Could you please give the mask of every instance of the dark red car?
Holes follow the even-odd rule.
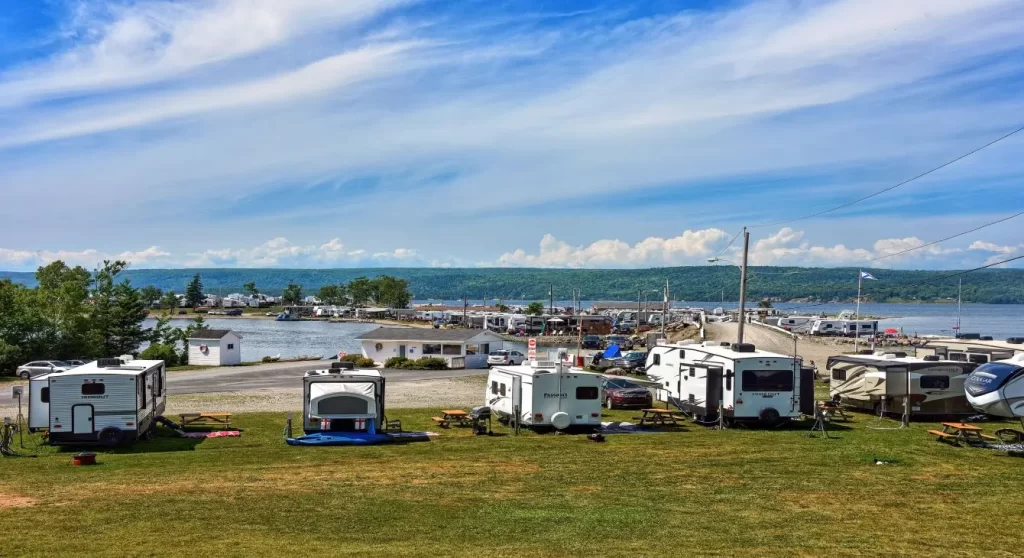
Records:
[[[605,406],[609,409],[625,407],[634,407],[647,408],[652,407],[653,399],[651,392],[645,387],[639,384],[623,379],[609,379],[603,380],[604,402]]]

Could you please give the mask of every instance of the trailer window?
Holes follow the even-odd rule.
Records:
[[[139,409],[145,409],[147,406],[146,381],[146,375],[139,376],[138,387]]]
[[[50,388],[46,387],[45,388],[41,388],[40,395],[40,399],[42,403],[49,403],[49,389]]]
[[[81,385],[81,395],[103,395],[105,392],[105,384],[99,383],[86,383]]]
[[[652,360],[653,365],[660,365],[661,363],[661,355],[660,353],[658,354],[654,354],[653,357],[653,362]]]
[[[942,375],[925,375],[920,377],[920,387],[923,389],[940,389],[942,390],[949,389],[950,385],[950,380],[948,376]]]
[[[599,393],[598,387],[590,386],[582,386],[576,388],[576,400],[594,400],[598,399]]]
[[[847,379],[847,371],[840,369],[834,369],[831,376],[833,380],[837,380],[844,381]]]
[[[732,383],[733,375],[732,371],[726,371],[725,378],[725,391],[731,391],[732,387]]]
[[[784,392],[793,391],[793,372],[790,370],[744,370],[742,377],[743,383],[743,391]]]
[[[988,355],[980,354],[968,354],[968,361],[972,363],[980,364],[984,364],[989,362]]]
[[[492,381],[491,388],[491,393],[495,395],[497,395],[499,390],[497,381]]]
[[[962,362],[967,362],[967,356],[965,353],[955,352],[949,352],[948,355],[948,360]]]
[[[499,391],[501,396],[505,396],[506,394],[506,384],[501,383],[503,384],[499,384]]]

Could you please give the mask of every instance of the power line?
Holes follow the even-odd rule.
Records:
[[[959,233],[919,246],[894,253],[869,259],[864,261],[868,262],[875,261],[892,257],[910,252],[930,246],[968,234],[972,233],[996,224],[1024,215],[1023,211],[1010,216],[984,224],[973,229]]]
[[[790,220],[759,224],[750,226],[750,228],[760,228],[774,226],[784,225],[824,215],[853,205],[872,198],[900,187],[940,170],[972,155],[1016,134],[1024,129],[1024,125],[975,149],[967,153],[902,182],[857,199],[829,209]]]
[[[738,237],[743,232],[742,228],[730,241],[723,249],[719,251],[713,259],[717,259],[728,250]]]

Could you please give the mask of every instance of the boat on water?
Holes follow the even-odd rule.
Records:
[[[300,319],[298,316],[287,312],[282,312],[276,316],[275,321],[299,321]]]

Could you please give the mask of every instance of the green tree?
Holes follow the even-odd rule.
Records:
[[[535,316],[543,315],[544,311],[544,303],[537,301],[531,303],[527,306],[526,311],[526,315],[537,315]]]
[[[375,301],[379,304],[392,308],[406,308],[411,301],[411,295],[409,291],[407,281],[387,275],[382,275],[373,280],[375,296]]]
[[[291,305],[297,305],[301,303],[303,298],[301,285],[296,284],[290,281],[288,285],[284,290],[282,294],[282,300],[284,304]]]
[[[98,343],[99,356],[113,356],[136,353],[141,343],[149,338],[148,332],[144,331],[141,325],[146,316],[146,305],[139,290],[132,287],[129,281],[116,282],[117,275],[129,266],[125,261],[103,261],[103,267],[95,273],[95,286],[91,294],[92,304],[92,324],[95,330],[94,337]]]
[[[348,283],[347,288],[348,294],[354,305],[361,306],[371,301],[374,293],[375,287],[372,281],[365,277],[357,277]]]
[[[499,312],[506,313],[510,311],[509,307],[503,303],[499,302],[496,306],[497,311]]]
[[[201,279],[200,274],[196,273],[186,287],[185,294],[186,303],[190,307],[194,308],[202,305],[205,298],[203,292],[203,285]]]
[[[39,326],[36,313],[31,310],[35,301],[35,292],[6,278],[0,281],[0,375],[12,374],[16,367],[32,357],[35,344],[32,339]]]
[[[324,285],[318,292],[316,297],[326,304],[337,305],[342,305],[346,303],[347,299],[344,285]]]
[[[172,313],[179,306],[178,299],[175,292],[168,289],[160,299],[160,305],[162,309]]]
[[[244,291],[253,296],[254,296],[260,293],[256,286],[256,282],[250,281],[243,286]]]
[[[63,261],[56,261],[38,269],[36,276],[38,282],[33,307],[37,312],[39,329],[34,332],[35,340],[42,347],[49,351],[47,358],[72,358],[96,355],[96,348],[91,342],[91,329],[89,306],[89,289],[92,282],[91,274],[80,266],[69,268]]]
[[[773,307],[771,302],[767,299],[761,299],[758,303],[758,307],[760,308],[769,309]]]
[[[148,306],[152,306],[152,304],[159,301],[163,295],[163,292],[158,288],[151,285],[146,285],[140,289],[140,295],[144,303]]]

